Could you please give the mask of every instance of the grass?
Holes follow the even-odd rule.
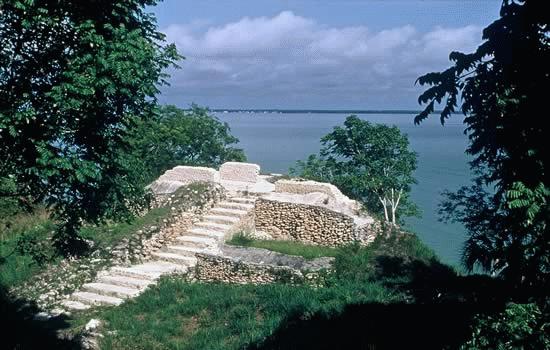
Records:
[[[353,288],[346,284],[316,289],[305,285],[293,286],[281,284],[263,285],[233,285],[209,283],[190,283],[174,278],[166,278],[137,298],[117,308],[107,309],[99,316],[107,322],[108,331],[117,331],[106,337],[100,346],[104,349],[240,349],[263,339],[274,332],[289,318],[294,317],[305,319],[319,313],[334,314],[341,312],[349,301],[360,302],[386,302],[400,299],[396,294],[376,282],[358,284]]]
[[[261,248],[277,252],[284,254],[304,257],[306,259],[313,259],[321,257],[336,257],[342,249],[338,248],[314,245],[310,245],[294,241],[274,240],[258,240],[252,239],[243,234],[237,234],[229,241],[226,243],[231,245],[238,246]]]
[[[143,216],[134,218],[135,219],[125,222],[119,222],[106,224],[95,226],[86,226],[81,229],[80,233],[84,238],[93,240],[99,248],[111,247],[122,240],[131,236],[138,230],[144,227],[161,224],[163,219],[167,217],[170,212],[170,208],[164,207],[152,209]]]
[[[331,255],[335,257],[334,272],[326,275],[324,287],[279,284],[261,285],[236,285],[217,283],[192,283],[176,277],[164,278],[155,286],[119,307],[100,310],[94,316],[106,321],[105,334],[110,334],[102,339],[102,349],[200,349],[289,348],[275,345],[298,340],[293,332],[304,333],[304,340],[311,336],[313,341],[304,348],[326,348],[327,344],[316,343],[319,322],[327,327],[346,328],[362,327],[361,323],[349,319],[340,325],[335,321],[342,317],[348,317],[350,311],[367,305],[383,315],[388,305],[405,305],[406,294],[387,283],[399,279],[406,281],[412,278],[406,269],[388,279],[380,275],[382,257],[387,257],[388,250],[393,258],[429,263],[435,259],[433,252],[422,247],[422,243],[414,236],[406,235],[400,238],[380,239],[368,247],[352,245],[338,249],[322,250],[327,248],[300,244],[298,250],[291,250],[311,257]],[[266,245],[278,251],[288,252],[288,247],[296,242],[281,242],[281,245]],[[233,239],[232,244],[242,243],[248,246],[256,246],[257,241],[245,240],[241,237]],[[387,331],[392,329],[391,322],[406,322],[402,320],[388,319]],[[74,320],[75,324],[83,325],[84,321]],[[369,317],[367,312],[360,317]],[[289,331],[291,335],[280,335]]]
[[[418,270],[415,264],[428,265],[437,260],[435,254],[411,234],[378,239],[367,247],[352,245],[340,248],[313,246],[295,242],[251,240],[243,236],[236,236],[229,244],[263,248],[286,254],[302,256],[309,259],[325,256],[335,257],[333,272],[325,276],[323,287],[277,284],[255,286],[208,283],[192,283],[173,277],[161,279],[160,283],[139,296],[116,308],[96,308],[86,312],[75,313],[71,321],[72,331],[80,330],[91,317],[106,321],[101,341],[101,349],[200,349],[313,348],[347,348],[345,339],[366,333],[364,329],[370,329],[372,334],[382,331],[391,332],[397,322],[417,332],[416,324],[423,329],[431,330],[442,316],[438,314],[432,318],[437,321],[433,326],[415,320],[424,314],[424,310],[415,310],[408,318],[403,316],[401,307],[406,306],[410,296],[406,290],[394,287],[398,283],[405,285],[415,280],[419,271],[424,275],[425,270]],[[42,269],[27,255],[18,253],[13,250],[21,236],[32,236],[40,243],[49,242],[54,225],[43,212],[12,220],[8,230],[1,233],[0,256],[0,287],[14,285],[30,279]],[[112,246],[144,226],[159,224],[170,212],[169,206],[152,210],[144,216],[129,222],[83,228],[82,235],[95,241],[97,247]],[[458,319],[457,310],[444,309],[445,316]],[[336,329],[347,334],[341,337],[337,335]],[[361,309],[360,319],[350,315],[356,314]],[[364,348],[373,348],[369,342]],[[301,340],[302,346],[294,345]]]
[[[12,216],[0,219],[0,285],[9,286],[15,286],[29,279],[41,270],[41,267],[35,263],[31,255],[20,251],[17,249],[25,240],[29,241],[31,240],[40,245],[39,249],[47,256],[55,256],[52,246],[44,243],[49,242],[55,226],[53,222],[49,219],[48,214],[44,208],[39,208],[31,213],[18,213]]]
[[[2,202],[0,206],[2,217],[0,217],[0,286],[13,287],[20,285],[45,269],[48,265],[53,266],[63,258],[52,247],[52,235],[56,227],[55,222],[49,218],[48,210],[39,207],[30,213],[8,211],[9,206]],[[150,210],[144,215],[125,222],[108,223],[99,225],[87,225],[81,228],[80,235],[84,238],[94,241],[94,249],[104,250],[113,246],[125,239],[130,238],[139,230],[145,227],[160,226],[162,222],[172,211],[172,207],[185,208],[204,204],[204,195],[207,191],[207,184],[198,183],[181,187],[172,196],[172,202],[164,206]],[[40,265],[32,256],[45,260]]]
[[[62,257],[58,255],[51,244],[51,238],[56,226],[54,222],[49,219],[45,211],[41,210],[31,214],[20,214],[12,219],[8,229],[3,231],[1,235],[0,248],[0,285],[13,287],[25,282],[38,273],[44,270],[44,266],[33,259],[31,252],[45,259],[44,264],[52,265],[59,261]],[[128,222],[124,222],[94,226],[86,226],[81,229],[82,238],[94,240],[96,250],[111,247],[125,238],[129,237],[142,227],[161,223],[162,219],[166,217],[171,210],[168,208],[157,208],[150,211],[145,215]],[[17,250],[25,241],[29,241],[25,246],[27,250]]]

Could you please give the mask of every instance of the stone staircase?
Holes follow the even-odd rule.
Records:
[[[94,282],[85,284],[61,304],[67,308],[75,310],[87,309],[94,305],[118,305],[128,298],[135,297],[156,281],[161,275],[178,272],[185,272],[196,263],[195,254],[203,252],[213,254],[219,253],[219,245],[238,222],[254,208],[254,199],[243,197],[230,197],[226,200],[218,203],[197,223],[190,229],[178,236],[174,242],[165,246],[159,251],[152,253],[152,259],[144,263],[127,267],[119,266],[112,267],[108,270],[99,273]]]

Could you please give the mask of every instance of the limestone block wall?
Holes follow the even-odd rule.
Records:
[[[220,177],[221,180],[236,181],[255,183],[257,182],[260,170],[260,166],[256,164],[249,163],[233,162],[227,162],[222,164],[219,171]]]
[[[320,206],[287,202],[269,200],[262,198],[256,200],[254,213],[255,217],[255,229],[258,231],[263,231],[271,235],[273,239],[290,240],[294,240],[306,243],[330,246],[336,246],[352,242],[356,240],[356,226],[352,217],[341,213],[330,210]]]
[[[183,166],[177,166],[167,171],[159,177],[158,182],[169,181],[177,181],[182,183],[187,184],[194,182],[219,182],[219,176],[218,172],[214,169],[205,167]]]

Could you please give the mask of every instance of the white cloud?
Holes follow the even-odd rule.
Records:
[[[164,29],[168,41],[176,44],[179,50],[187,59],[180,64],[183,68],[172,73],[172,86],[164,90],[165,102],[187,104],[193,101],[215,107],[227,106],[232,107],[347,107],[386,108],[411,106],[415,104],[418,88],[413,87],[415,79],[421,74],[449,66],[448,55],[453,50],[471,51],[479,44],[481,29],[474,26],[455,28],[435,28],[427,33],[421,33],[410,25],[379,31],[370,31],[367,26],[327,27],[312,20],[286,11],[272,17],[244,18],[238,21],[221,26],[198,25],[194,23],[172,25]],[[397,106],[382,105],[389,103],[401,104]]]

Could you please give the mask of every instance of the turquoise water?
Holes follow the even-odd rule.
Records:
[[[465,235],[464,229],[461,225],[438,222],[437,207],[442,198],[440,194],[444,189],[454,190],[470,181],[470,173],[467,163],[469,159],[465,153],[467,138],[463,133],[462,116],[455,115],[444,126],[440,125],[438,118],[434,116],[419,126],[413,125],[413,115],[399,114],[359,114],[360,118],[374,122],[395,125],[408,135],[412,147],[418,154],[418,168],[415,175],[418,181],[412,192],[412,198],[422,210],[422,219],[408,219],[407,225],[413,231],[446,262],[458,265],[462,245]],[[342,124],[347,115],[337,114],[298,113],[292,114],[245,113],[215,113],[219,118],[229,124],[233,134],[240,139],[240,146],[244,149],[249,161],[260,165],[263,172],[287,173],[297,160],[304,159],[310,154],[319,152],[320,146],[320,138],[332,130],[334,126]]]

